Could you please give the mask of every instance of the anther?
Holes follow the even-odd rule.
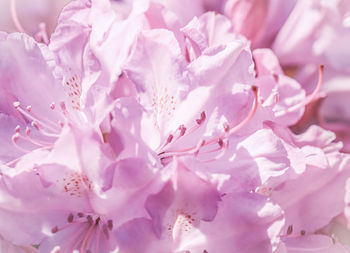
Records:
[[[173,135],[171,133],[168,137],[167,142],[168,145],[173,139]]]
[[[52,228],[51,231],[53,233],[57,233],[58,231],[58,227],[56,226]]]
[[[80,217],[81,218],[85,216],[83,213],[79,212],[77,213],[78,217]]]
[[[220,138],[219,140],[218,138],[218,143],[220,147],[223,147],[224,143],[224,141]]]
[[[34,121],[33,122],[32,120],[31,125],[37,129],[37,130],[41,130],[40,129],[38,122]]]
[[[206,117],[206,115],[204,111],[201,113],[201,120],[202,122],[205,121]]]
[[[53,111],[55,108],[55,103],[54,102],[50,104],[50,107]]]
[[[16,143],[18,141],[19,137],[19,133],[15,133],[12,137],[12,142]]]
[[[18,101],[14,102],[13,101],[13,105],[16,109],[20,106],[20,102]]]
[[[257,86],[253,85],[252,88],[251,88],[254,93],[257,92],[258,89]]]
[[[25,133],[28,137],[30,135],[31,131],[32,130],[28,127],[26,127]]]
[[[227,134],[229,132],[230,128],[229,124],[226,122],[225,122],[223,126],[224,128],[224,130]]]
[[[179,137],[180,135],[180,137],[184,135],[186,131],[186,127],[184,125],[180,125],[179,127],[180,133]]]
[[[68,222],[71,223],[73,222],[74,216],[72,213],[70,213],[67,219]]]
[[[26,110],[29,112],[31,112],[32,107],[29,105],[26,107]]]
[[[288,235],[292,234],[293,230],[293,226],[291,224],[289,227],[288,225],[287,231],[287,235]]]
[[[86,218],[90,225],[92,225],[93,224],[93,220],[91,216],[89,214]]]
[[[197,124],[200,125],[205,121],[206,117],[206,115],[204,111],[203,111],[200,116],[200,119],[196,119]]]
[[[17,125],[14,130],[15,133],[19,133],[20,131],[20,127],[21,126]]]

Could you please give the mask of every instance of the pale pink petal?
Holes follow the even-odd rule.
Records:
[[[266,20],[269,2],[268,0],[230,0],[226,2],[225,11],[226,15],[230,18],[235,32],[242,34],[254,42],[260,38],[261,34],[265,29]]]
[[[198,226],[201,222],[213,220],[216,214],[218,201],[220,201],[219,193],[207,182],[203,180],[180,164],[174,162],[168,165],[170,180],[159,193],[150,195],[145,204],[145,206],[152,219],[154,231],[158,237],[166,241],[173,240],[173,248],[176,249],[181,243],[182,237],[189,233],[192,227]]]
[[[239,38],[239,36],[233,32],[232,26],[229,20],[224,16],[214,12],[210,12],[202,15],[199,18],[195,17],[183,28],[181,30],[184,34],[190,46],[187,50],[188,50],[188,57],[192,60],[198,57],[206,48],[211,47],[227,44]]]

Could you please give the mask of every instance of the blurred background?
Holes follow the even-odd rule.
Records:
[[[19,25],[29,34],[33,35],[40,31],[39,27],[40,23],[44,23],[48,34],[52,33],[57,23],[57,19],[62,9],[70,0],[0,0],[0,31],[11,32],[15,32],[19,30],[15,23],[17,17]]]

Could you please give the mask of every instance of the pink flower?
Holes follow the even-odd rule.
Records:
[[[294,134],[288,127],[300,121],[311,104],[322,98],[323,66],[319,66],[319,78],[310,83],[315,89],[300,80],[309,78],[307,65],[299,72],[297,81],[286,74],[280,64],[279,56],[300,44],[315,46],[310,39],[319,28],[326,35],[329,31],[326,20],[331,20],[331,31],[338,36],[344,30],[338,28],[339,20],[315,11],[322,21],[308,24],[312,29],[285,42],[291,49],[284,47],[278,52],[278,44],[286,30],[299,27],[300,6],[306,5],[313,15],[314,6],[323,7],[326,13],[334,13],[335,4],[298,2],[275,43],[277,54],[269,49],[255,49],[252,53],[251,46],[270,45],[294,5],[295,1],[280,3],[273,1],[238,1],[217,2],[209,0],[197,0],[187,4],[180,1],[141,1],[75,0],[63,9],[56,28],[49,41],[38,42],[26,35],[0,33],[0,224],[0,244],[11,250],[29,249],[40,252],[119,252],[123,253],[154,252],[200,253],[217,252],[273,252],[277,253],[314,251],[327,252],[348,252],[332,233],[332,227],[337,218],[344,217],[343,226],[348,223],[349,156],[340,152],[342,144],[335,142],[335,134],[313,125],[302,134]],[[321,35],[317,48],[326,54],[320,58],[312,53],[296,64],[317,63],[321,58],[327,60],[336,77],[340,72],[347,76],[347,69],[336,62],[338,51],[329,50]],[[225,4],[228,18],[215,12],[201,13],[212,8],[221,12]],[[335,104],[324,114],[331,117]],[[317,69],[311,66],[311,75]],[[30,245],[40,245],[37,250]],[[332,75],[324,79],[330,82]]]
[[[1,132],[5,138],[1,139],[5,148],[2,152],[1,157],[1,163],[7,163],[12,160],[15,163],[20,155],[34,149],[47,149],[51,147],[54,141],[58,136],[61,130],[61,126],[64,122],[64,118],[63,114],[71,114],[71,117],[75,117],[75,113],[64,90],[55,79],[50,69],[50,64],[54,63],[54,57],[47,48],[43,45],[36,44],[33,39],[20,34],[4,35],[0,43],[1,56],[6,57],[6,61],[2,61],[0,67],[1,75],[0,79],[1,101],[1,118],[2,122],[6,121],[7,123],[1,125]],[[22,64],[17,64],[20,57]]]
[[[150,196],[146,203],[146,207],[152,218],[152,223],[139,220],[133,224],[121,228],[121,231],[128,231],[133,237],[121,237],[119,241],[123,252],[164,252],[185,252],[189,251],[208,252],[219,250],[223,252],[230,252],[234,250],[241,252],[254,252],[258,249],[262,252],[269,252],[277,246],[279,229],[283,223],[283,217],[278,206],[268,202],[263,196],[252,193],[238,193],[222,195],[222,202],[217,202],[220,198],[213,187],[212,187],[180,164],[172,168],[172,183],[168,184],[157,194]],[[136,226],[137,231],[131,231],[132,225]],[[156,236],[151,234],[155,230]],[[197,185],[194,190],[193,185]]]
[[[346,182],[349,175],[349,157],[339,152],[341,145],[340,143],[332,143],[335,137],[333,133],[324,130],[316,126],[311,127],[304,134],[296,136],[281,127],[272,126],[275,133],[286,141],[300,149],[304,156],[303,160],[306,166],[304,170],[297,170],[292,173],[286,174],[290,176],[285,181],[275,182],[275,185],[265,193],[274,201],[279,204],[284,211],[286,222],[283,230],[286,238],[300,234],[311,234],[315,232],[328,224],[333,218],[342,213],[345,207],[344,196],[346,189]],[[322,201],[327,197],[328,201]],[[295,169],[302,166],[298,165]],[[317,217],[317,219],[310,218]]]
[[[16,172],[9,168],[2,169],[1,188],[3,199],[1,204],[8,207],[0,210],[2,219],[6,219],[7,226],[2,228],[0,232],[18,244],[40,243],[39,252],[50,252],[54,249],[70,252],[76,249],[81,251],[110,252],[115,248],[115,233],[119,226],[135,219],[147,217],[146,211],[143,207],[147,197],[159,191],[164,183],[160,178],[156,159],[151,159],[152,153],[145,147],[130,141],[121,141],[123,146],[118,155],[114,150],[114,146],[102,141],[102,136],[97,132],[87,129],[78,129],[65,127],[51,152],[37,159],[33,153],[27,156],[31,163],[26,162],[23,160],[17,164]],[[8,229],[19,221],[15,218],[19,215],[23,218],[18,226]],[[23,230],[18,238],[13,237],[17,232]],[[11,189],[7,189],[6,185],[11,185]],[[27,233],[29,225],[31,233]],[[112,133],[117,134],[115,128]],[[134,144],[139,145],[136,150]]]

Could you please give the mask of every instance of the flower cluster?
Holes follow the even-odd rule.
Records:
[[[350,75],[350,56],[346,46],[350,43],[350,5],[347,0],[322,1],[318,0],[123,0],[73,0],[62,10],[55,30],[49,36],[43,26],[35,32],[28,31],[12,0],[12,16],[20,33],[0,33],[0,252],[79,253],[304,253],[349,253],[350,197],[350,112],[347,105]]]

